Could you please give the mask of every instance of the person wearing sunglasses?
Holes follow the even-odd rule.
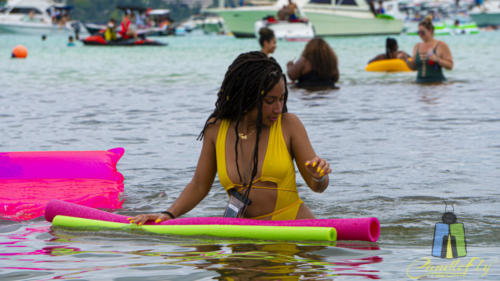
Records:
[[[414,46],[413,53],[413,60],[406,59],[406,62],[411,69],[418,70],[417,77],[417,83],[432,83],[445,81],[446,79],[443,74],[442,68],[449,70],[453,69],[454,64],[451,52],[447,44],[434,38],[434,27],[432,23],[432,16],[428,16],[418,24],[418,33],[423,42],[418,43]]]

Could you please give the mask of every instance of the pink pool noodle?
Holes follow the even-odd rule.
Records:
[[[378,219],[374,217],[364,218],[332,219],[318,219],[300,220],[278,221],[268,221],[234,218],[212,217],[197,217],[193,218],[180,218],[159,223],[162,225],[208,225],[212,224],[223,225],[258,225],[281,226],[303,226],[334,227],[337,231],[337,240],[353,240],[374,242],[378,240],[380,232],[380,225]],[[115,222],[128,223],[129,216],[125,216],[111,213],[79,205],[58,200],[52,200],[47,205],[45,212],[45,217],[47,221],[51,222],[56,215],[61,215]]]

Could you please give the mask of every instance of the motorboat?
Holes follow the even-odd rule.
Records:
[[[403,26],[402,20],[391,18],[380,18],[376,16],[364,0],[296,0],[296,4],[307,16],[308,20],[314,28],[315,36],[339,36],[362,35],[391,34],[397,34],[401,33]],[[223,18],[227,29],[234,34],[238,38],[255,36],[255,22],[260,20],[269,16],[276,16],[278,11],[288,4],[288,0],[279,0],[272,2],[265,0],[250,0],[247,5],[236,7],[227,7],[223,6],[225,1],[219,1],[220,5],[218,8],[211,8],[206,11],[216,13]]]
[[[59,34],[66,35],[74,34],[78,37],[81,34],[86,34],[87,30],[79,21],[71,20],[70,13],[72,6],[68,6],[63,2],[57,2],[50,0],[9,0],[4,7],[0,8],[0,32],[40,35],[44,34],[49,35]]]
[[[170,17],[170,9],[147,9],[146,12],[146,29],[150,30],[146,33],[151,36],[162,36],[173,35],[175,34],[175,30],[174,26],[173,21]]]
[[[383,3],[385,14],[404,21],[404,32],[408,35],[417,35],[418,27],[419,22],[427,15],[433,15],[434,35],[438,36],[443,35],[456,35],[479,34],[478,25],[467,16],[470,5],[469,3],[462,3],[458,5],[455,1],[450,0],[440,1],[430,1],[414,2],[406,0],[392,0]]]
[[[483,5],[474,7],[469,14],[472,19],[476,22],[479,27],[498,26],[500,25],[500,1],[496,0],[488,0],[490,1],[485,1]]]
[[[306,14],[309,20],[314,26],[316,35],[321,36],[349,36],[372,35],[395,35],[400,34],[403,28],[403,21],[392,17],[382,17],[373,12],[373,8],[364,0],[311,0],[301,7],[302,11]]]
[[[134,24],[134,28],[138,34],[142,34],[150,36],[157,36],[178,35],[182,32],[182,28],[179,28],[179,25],[174,23],[170,16],[170,9],[153,9],[135,5],[119,5],[116,7],[124,13],[125,13],[134,15],[135,21],[130,23]],[[85,26],[91,35],[97,35],[104,32],[107,27],[106,25],[91,23],[86,23]],[[119,26],[120,22],[118,19],[117,23]]]
[[[274,17],[268,17],[256,22],[255,23],[255,35],[258,39],[259,35],[259,30],[264,27],[270,28],[274,32],[276,39],[283,39],[289,41],[307,41],[315,37],[314,29],[313,25],[306,19],[300,19],[293,21],[279,20]]]

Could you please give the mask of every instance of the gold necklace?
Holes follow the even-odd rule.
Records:
[[[238,133],[238,137],[243,140],[245,140],[249,137],[248,136],[252,135],[255,131],[253,131],[247,134],[241,133],[242,132]]]

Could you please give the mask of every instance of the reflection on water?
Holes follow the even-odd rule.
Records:
[[[258,279],[281,280],[318,279],[335,276],[352,275],[368,277],[372,279],[378,279],[378,270],[371,270],[364,266],[381,262],[382,258],[377,256],[354,258],[336,259],[347,254],[341,250],[325,246],[313,246],[290,243],[273,243],[271,244],[239,244],[217,245],[202,245],[194,246],[194,251],[161,254],[168,260],[206,270],[217,272],[220,280],[254,280]]]
[[[10,240],[10,252],[5,249],[0,254],[0,260],[4,261],[0,267],[2,280],[6,280],[12,271],[21,271],[28,275],[34,271],[43,273],[37,275],[40,280],[84,278],[90,276],[102,276],[119,269],[123,277],[125,271],[149,270],[161,272],[167,268],[173,270],[191,280],[197,280],[187,273],[203,271],[218,280],[328,280],[341,276],[355,276],[372,279],[379,279],[379,271],[371,266],[384,260],[379,256],[381,252],[377,243],[360,242],[297,243],[289,242],[278,243],[261,241],[236,241],[216,239],[207,239],[155,236],[138,237],[127,234],[109,232],[96,237],[84,232],[51,231],[47,235],[48,225],[35,228],[26,228],[4,236],[2,240]],[[29,239],[42,234],[45,238],[45,247],[37,249],[29,244]],[[125,249],[119,246],[123,243],[133,243]],[[170,271],[169,276],[176,275]],[[102,262],[96,263],[96,258]],[[46,274],[46,279],[40,277]]]

